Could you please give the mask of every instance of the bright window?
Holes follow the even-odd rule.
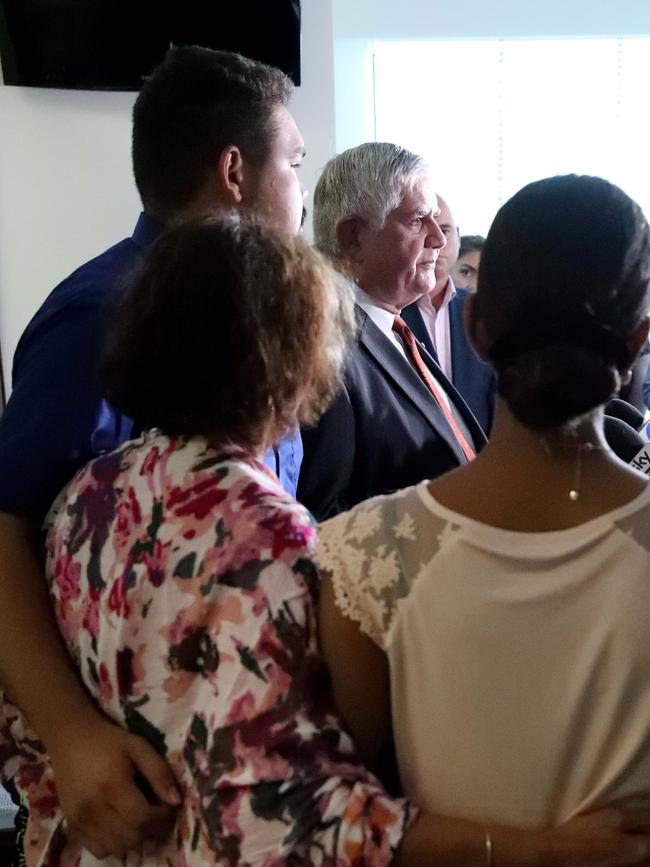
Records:
[[[498,207],[524,184],[540,177],[573,172],[600,175],[620,185],[650,213],[650,114],[647,108],[650,83],[650,39],[613,39],[386,42],[374,43],[375,127],[377,140],[394,141],[424,155],[430,163],[437,189],[448,199],[463,233],[485,233]]]

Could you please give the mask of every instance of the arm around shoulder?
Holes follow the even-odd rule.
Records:
[[[88,697],[72,665],[55,622],[41,565],[40,535],[37,527],[26,520],[0,512],[0,680],[9,697],[23,712],[44,743],[52,761],[59,799],[71,833],[97,857],[122,853],[144,836],[158,835],[168,828],[171,815],[169,806],[151,806],[136,784],[135,775],[141,773],[163,804],[173,805],[179,802],[174,776],[166,763],[148,744],[120,729],[101,715]],[[115,809],[121,817],[121,823],[115,823]]]
[[[331,578],[325,574],[322,582],[319,606],[319,633],[322,652],[330,673],[335,703],[356,745],[363,762],[372,769],[376,768],[379,756],[391,737],[390,695],[387,658],[381,649],[360,631],[358,624],[344,615],[336,603],[334,587]]]

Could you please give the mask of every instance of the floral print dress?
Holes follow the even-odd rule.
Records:
[[[318,655],[315,610],[318,577],[314,563],[315,531],[310,513],[288,496],[263,464],[235,449],[217,453],[203,439],[171,439],[153,431],[84,467],[59,498],[48,518],[47,571],[58,623],[86,687],[106,714],[129,731],[144,736],[171,764],[184,797],[170,841],[153,854],[130,853],[128,865],[259,865],[263,867],[304,864],[337,867],[388,864],[415,812],[405,800],[389,798],[375,778],[358,764],[351,742],[331,710],[328,681]],[[5,775],[12,778],[30,810],[24,850],[28,865],[57,865],[66,834],[47,757],[18,711],[5,702],[0,751]],[[75,864],[94,864],[91,854],[79,852]]]

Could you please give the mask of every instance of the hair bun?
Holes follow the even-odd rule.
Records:
[[[499,371],[497,390],[517,420],[529,428],[541,430],[560,426],[606,402],[617,393],[620,383],[620,376],[614,364],[578,346],[567,344],[554,344],[520,354]]]

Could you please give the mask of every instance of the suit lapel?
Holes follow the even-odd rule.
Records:
[[[461,416],[471,435],[477,451],[487,442],[486,435],[469,406],[459,391],[449,379],[445,375],[436,360],[430,357],[426,351],[421,348],[420,352],[422,356],[434,377],[440,382],[455,408]]]
[[[454,380],[461,391],[466,390],[468,384],[465,380],[467,371],[467,354],[470,349],[464,326],[463,317],[464,295],[461,294],[461,290],[457,290],[458,294],[450,303],[449,308],[450,342],[451,347],[452,373]]]
[[[439,364],[439,360],[423,317],[417,303],[413,303],[402,310],[402,317],[418,340],[426,349],[434,360]]]
[[[412,403],[428,422],[436,433],[445,440],[461,463],[466,462],[463,453],[441,409],[410,363],[362,310],[359,316],[360,329],[359,342],[381,368],[387,379]],[[423,357],[434,375],[441,383],[461,413],[473,436],[478,427],[479,437],[477,448],[484,438],[473,417],[456,391],[426,350],[422,350]],[[459,397],[462,407],[456,402]]]

